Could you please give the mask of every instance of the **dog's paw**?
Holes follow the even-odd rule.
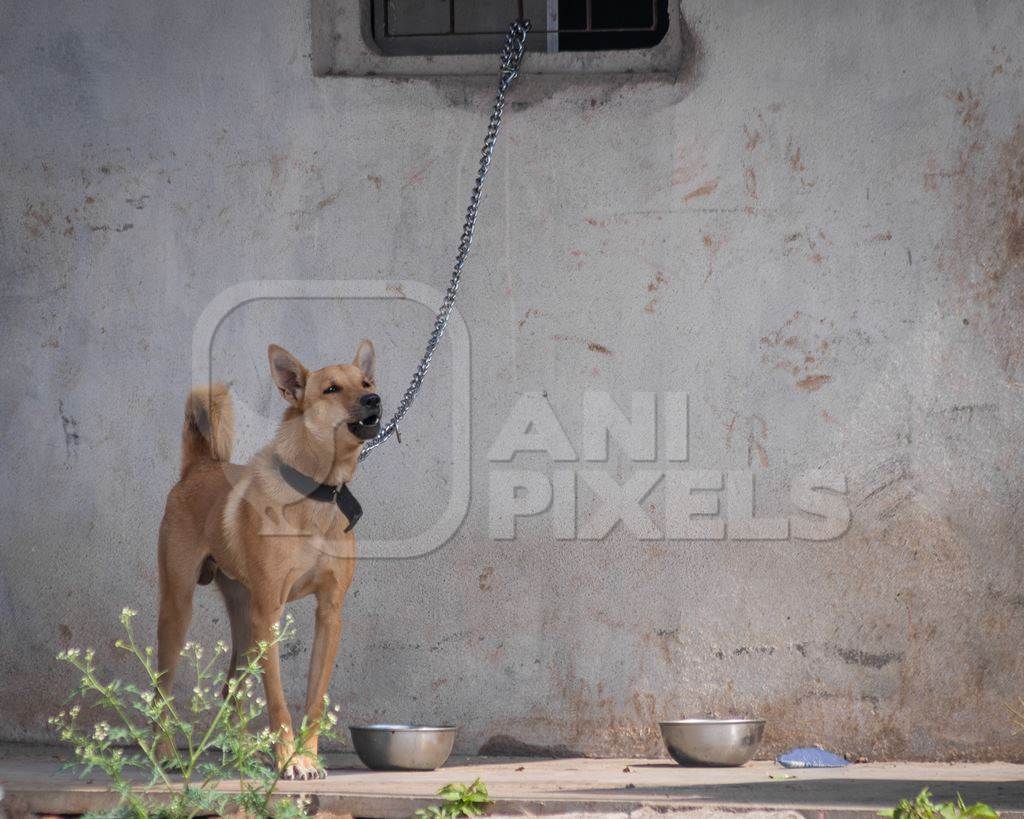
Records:
[[[315,757],[303,756],[297,756],[287,764],[282,772],[282,778],[288,780],[293,780],[304,781],[318,779],[326,779],[326,774],[324,769],[320,767]]]

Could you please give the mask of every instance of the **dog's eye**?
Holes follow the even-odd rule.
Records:
[[[367,389],[371,388],[372,384],[368,381],[364,380],[362,383],[362,387]]]
[[[340,388],[337,386],[332,384],[326,388],[323,392],[325,394],[329,394],[339,392]]]

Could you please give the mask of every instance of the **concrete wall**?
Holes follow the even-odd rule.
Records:
[[[1018,3],[685,0],[683,11],[700,48],[694,66],[674,82],[528,77],[514,92],[459,303],[472,343],[472,495],[464,522],[445,546],[419,559],[362,561],[345,609],[346,631],[330,691],[350,719],[457,721],[463,752],[525,743],[599,754],[660,752],[653,719],[706,712],[753,712],[769,718],[768,749],[809,742],[877,757],[1024,759],[1003,710],[1022,687],[1022,383],[1024,379],[1024,6]],[[180,421],[196,324],[211,299],[231,285],[255,279],[388,279],[444,287],[492,92],[491,78],[417,81],[312,76],[308,3],[7,2],[0,16],[0,323],[3,327],[0,606],[0,739],[39,741],[72,680],[52,657],[63,645],[95,646],[103,663],[124,674],[112,646],[121,606],[139,608],[143,636],[154,639],[155,534],[166,492],[176,478]],[[503,470],[595,469],[622,483],[637,467],[615,446],[608,464],[554,463],[541,452],[494,464],[487,455],[519,394],[542,391],[578,452],[583,393],[603,390],[628,409],[632,391],[689,392],[689,461],[642,467],[727,472],[725,483],[754,476],[758,514],[794,519],[791,485],[813,468],[846,476],[852,523],[835,541],[643,540],[621,525],[602,540],[555,540],[551,512],[520,519],[516,540],[491,539],[489,484]],[[265,369],[265,344],[278,341],[314,365],[350,357],[363,334],[378,342],[385,396],[393,402],[407,381],[431,322],[430,310],[400,298],[368,302],[275,300],[244,304],[225,319],[212,345],[215,375],[232,380],[244,411],[237,454],[244,459],[269,438],[279,410]],[[452,481],[452,349],[446,341],[398,445],[389,445],[367,462],[354,487],[366,510],[363,539],[414,536],[442,516]],[[284,653],[290,701],[301,701],[310,643],[310,605],[296,605],[301,637]],[[209,643],[227,634],[215,593],[200,589],[193,635]],[[643,503],[664,532],[662,484]],[[597,507],[580,479],[581,518]],[[721,494],[722,519],[741,513]]]

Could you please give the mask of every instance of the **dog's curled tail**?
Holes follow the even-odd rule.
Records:
[[[198,462],[205,460],[230,461],[234,439],[234,415],[232,401],[226,384],[213,383],[208,386],[195,387],[190,392],[186,402],[182,439],[181,473],[182,477]]]

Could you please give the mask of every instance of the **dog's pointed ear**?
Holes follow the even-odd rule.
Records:
[[[290,405],[298,407],[301,403],[308,372],[296,357],[280,346],[272,344],[268,347],[268,357],[274,382],[282,396]]]
[[[353,365],[359,368],[368,379],[373,380],[375,373],[375,353],[373,345],[371,341],[364,339],[360,343],[353,361]]]

